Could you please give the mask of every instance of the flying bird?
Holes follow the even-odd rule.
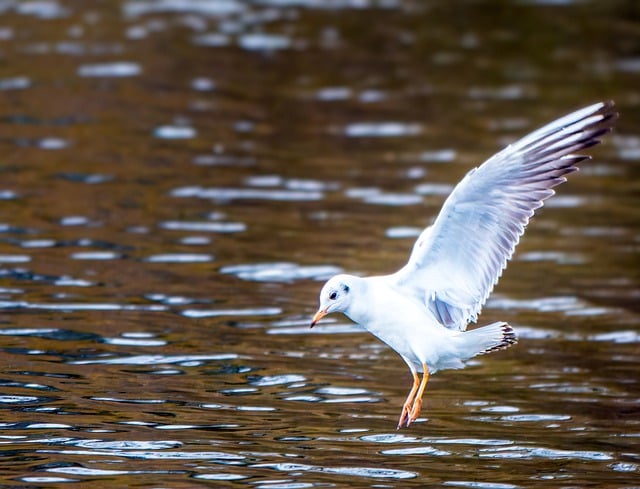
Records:
[[[320,307],[311,320],[311,328],[327,314],[341,312],[395,350],[407,364],[413,377],[413,384],[403,406],[397,428],[408,427],[420,416],[422,399],[430,375],[439,370],[463,368],[465,361],[475,356],[507,348],[517,342],[516,332],[505,322],[498,322],[467,331],[468,323],[474,322],[506,266],[531,217],[554,192],[553,188],[566,181],[566,175],[577,170],[577,164],[591,157],[576,153],[599,143],[602,136],[609,132],[617,117],[612,101],[594,104],[553,121],[510,145],[467,173],[447,198],[433,224],[422,231],[414,245],[407,264],[391,275],[364,277],[342,274],[329,278],[319,294]]]

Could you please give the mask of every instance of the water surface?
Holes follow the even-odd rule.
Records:
[[[481,488],[636,487],[640,468],[640,289],[638,268],[640,155],[639,78],[640,15],[634,2],[525,2],[444,4],[398,0],[360,1],[85,1],[0,2],[1,200],[0,240],[1,482],[4,487],[126,486],[151,487],[241,486],[258,488],[355,487],[464,487]],[[367,274],[391,272],[403,265],[414,240],[464,173],[519,136],[575,108],[612,97],[622,113],[617,130],[536,218],[481,316],[481,324],[501,319],[513,324],[522,339],[515,348],[473,360],[466,370],[441,372],[430,381],[422,418],[408,430],[394,430],[411,378],[399,357],[343,317],[330,318],[313,330],[307,328],[323,281],[338,271]]]

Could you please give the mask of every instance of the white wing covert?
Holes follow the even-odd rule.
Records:
[[[464,331],[469,321],[474,321],[499,278],[535,210],[541,207],[545,199],[554,194],[553,188],[566,181],[565,175],[577,170],[576,164],[590,156],[573,153],[600,143],[598,138],[609,131],[617,116],[612,101],[592,105],[561,118],[524,137],[495,155],[478,167],[470,171],[455,188],[445,202],[433,225],[425,229],[415,244],[407,264],[392,276],[396,284],[422,301],[438,320],[447,328]]]

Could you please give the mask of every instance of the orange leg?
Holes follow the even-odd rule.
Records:
[[[429,375],[428,366],[423,363],[423,377],[418,389],[411,409],[406,424],[407,427],[417,419],[421,411],[422,405],[422,398],[429,379]]]
[[[407,397],[402,409],[401,415],[398,422],[397,429],[399,429],[404,426],[408,426],[407,422],[412,408],[416,393],[419,390],[420,380],[416,372],[412,370],[413,380],[413,385]]]

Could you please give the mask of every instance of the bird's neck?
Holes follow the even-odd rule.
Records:
[[[365,327],[372,322],[375,317],[379,316],[379,298],[376,290],[375,283],[378,277],[368,277],[364,278],[358,277],[352,277],[351,282],[353,289],[353,297],[359,297],[363,299],[359,300],[351,300],[349,305],[344,312],[351,320]]]
[[[368,283],[369,278],[363,278],[355,276],[349,276],[349,284],[351,288],[350,294],[352,298],[343,313],[353,321],[363,326],[368,321],[368,307],[370,304],[365,300],[353,300],[353,298],[360,297],[367,297]]]

